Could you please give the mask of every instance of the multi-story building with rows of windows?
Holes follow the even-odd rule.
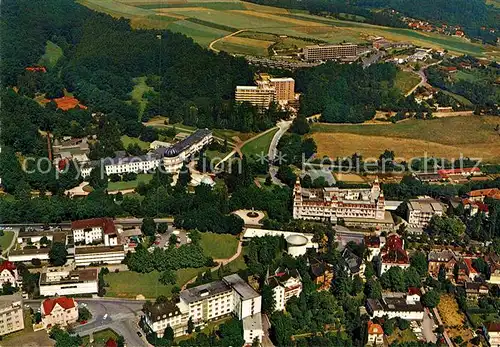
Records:
[[[0,336],[1,336],[20,330],[24,330],[23,309],[23,299],[21,293],[17,293],[12,295],[6,295],[0,296]]]
[[[190,318],[197,327],[211,321],[230,315],[234,315],[241,320],[248,329],[245,335],[249,340],[244,342],[251,344],[254,338],[262,339],[262,329],[255,324],[260,322],[261,302],[261,296],[236,273],[225,277],[220,280],[183,290],[180,294],[178,303],[166,302],[151,304],[145,307],[143,319],[149,329],[161,337],[168,325],[174,330],[175,337],[186,334],[187,325]]]
[[[361,226],[372,224],[375,226],[384,225],[393,226],[393,222],[389,212],[385,212],[385,202],[383,194],[377,179],[373,184],[371,188],[351,189],[344,189],[337,187],[327,187],[319,189],[306,189],[301,187],[300,180],[297,180],[294,189],[294,196],[293,215],[294,219],[317,220],[326,220],[335,223],[340,219],[344,220],[346,225],[357,225]]]
[[[309,61],[329,60],[342,58],[353,57],[357,56],[357,44],[340,44],[338,45],[312,45],[304,47],[303,51],[305,59]]]

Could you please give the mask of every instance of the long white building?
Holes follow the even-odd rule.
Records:
[[[373,299],[367,299],[367,312],[373,317],[378,317],[380,318],[387,315],[389,319],[395,318],[399,318],[407,320],[423,320],[424,314],[424,308],[420,301],[420,294],[412,292],[413,293],[396,293],[384,294],[381,300]]]
[[[98,269],[90,269],[67,271],[49,268],[45,272],[41,273],[39,282],[40,292],[40,296],[58,296],[84,294],[93,294],[98,292]]]
[[[85,164],[81,169],[81,174],[84,178],[89,175],[93,168],[101,164],[104,168],[106,175],[129,173],[146,173],[157,168],[162,164],[166,172],[171,173],[175,173],[179,171],[184,163],[189,157],[198,152],[204,147],[213,141],[212,131],[205,129],[199,129],[186,138],[168,147],[159,147],[146,155],[141,156],[127,157],[108,158],[101,161],[95,161]]]
[[[116,246],[94,246],[76,247],[74,256],[75,260],[75,265],[78,267],[93,265],[112,264],[120,264],[125,258],[126,253],[123,245],[118,245]]]

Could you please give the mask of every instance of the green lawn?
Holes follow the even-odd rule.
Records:
[[[56,44],[51,41],[47,41],[44,55],[40,58],[39,63],[40,65],[45,66],[50,68],[54,66],[57,62],[63,55],[63,52],[61,48]]]
[[[108,328],[108,329],[101,330],[93,333],[93,342],[91,345],[90,340],[90,335],[83,336],[82,338],[83,342],[82,346],[87,347],[103,347],[107,344],[106,343],[110,338],[116,341],[119,335],[114,331],[113,330]]]
[[[417,74],[407,71],[398,70],[396,76],[395,82],[394,83],[395,87],[399,89],[403,94],[405,94],[418,84],[421,80],[419,76]]]
[[[137,101],[139,104],[139,120],[141,120],[141,118],[147,104],[147,101],[142,97],[145,92],[153,90],[153,88],[148,86],[146,83],[146,76],[142,76],[134,79],[134,83],[135,83],[134,87],[131,93],[130,94],[133,100]]]
[[[108,190],[111,191],[129,189],[136,188],[141,182],[148,183],[152,178],[152,174],[138,174],[137,179],[132,181],[108,182]]]
[[[253,154],[256,155],[267,155],[269,148],[271,142],[274,135],[279,129],[276,128],[257,138],[245,144],[241,149],[244,155],[248,156]]]
[[[3,230],[3,236],[0,236],[0,247],[1,251],[3,251],[7,249],[10,245],[14,236],[14,232],[13,231],[9,231]]]
[[[416,336],[415,335],[410,328],[407,329],[402,331],[398,328],[395,328],[393,334],[391,334],[388,338],[389,343],[396,342],[400,343],[405,342],[416,342],[417,340]]]
[[[112,272],[105,276],[105,281],[110,285],[106,289],[106,296],[111,297],[134,298],[138,295],[142,295],[147,298],[157,298],[159,295],[170,296],[173,285],[164,285],[159,282],[160,273],[156,271],[149,273],[143,274],[130,271],[121,271],[123,272],[116,273]],[[200,272],[207,271],[206,267],[194,268],[181,269],[176,271],[177,279],[176,285],[180,287],[192,278],[197,276]]]
[[[217,234],[209,232],[201,233],[201,239],[200,244],[206,256],[209,256],[215,259],[222,259],[229,258],[235,254],[237,250],[238,238],[235,236],[227,234]]]
[[[121,138],[124,148],[127,148],[129,144],[132,144],[137,143],[141,149],[145,150],[149,149],[149,147],[150,143],[148,142],[143,141],[138,138],[130,137],[126,135],[121,136]]]

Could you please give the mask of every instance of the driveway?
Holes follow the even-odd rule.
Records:
[[[282,186],[284,185],[280,180],[275,177],[279,168],[274,165],[274,161],[282,158],[277,158],[278,153],[277,152],[277,146],[281,138],[287,131],[290,127],[292,123],[292,119],[287,121],[281,121],[277,123],[278,130],[273,137],[269,149],[268,153],[269,171],[273,183]]]
[[[426,309],[424,313],[424,317],[422,323],[422,331],[423,335],[427,342],[434,343],[437,341],[437,338],[433,331],[434,331],[434,321],[428,309]]]

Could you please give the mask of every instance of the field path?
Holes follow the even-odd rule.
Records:
[[[217,53],[218,53],[221,51],[215,48],[214,49],[214,44],[215,44],[219,41],[237,35],[242,32],[249,30],[247,29],[242,29],[237,31],[223,37],[215,39],[215,40],[210,43],[208,48],[213,51]]]

